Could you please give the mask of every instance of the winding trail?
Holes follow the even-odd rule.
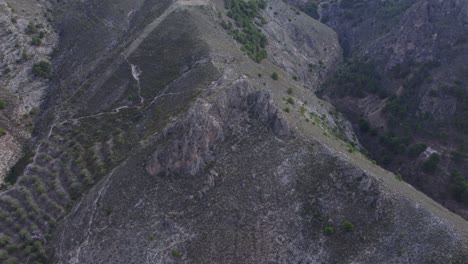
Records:
[[[108,112],[102,112],[92,115],[69,119],[61,122],[52,124],[48,133],[47,138],[52,136],[54,128],[69,122],[76,122],[84,119],[97,117],[110,114],[117,114],[123,109],[128,109],[132,108],[139,109],[144,107],[145,100],[141,93],[140,77],[141,73],[137,65],[131,64],[128,58],[143,42],[166,18],[178,9],[182,8],[185,6],[201,6],[210,4],[210,0],[178,0],[172,4],[157,18],[146,26],[143,30],[136,38],[121,54],[130,66],[131,67],[132,75],[138,85],[138,94],[140,101],[140,106],[130,106],[126,105],[118,107]],[[153,99],[146,109],[153,104],[160,98],[164,96],[174,95],[178,95],[178,93],[171,93],[165,94],[173,82],[171,82],[156,96]],[[115,68],[111,67],[105,71],[104,78],[101,78],[101,86],[114,72]],[[66,102],[75,96],[74,95],[65,101]]]

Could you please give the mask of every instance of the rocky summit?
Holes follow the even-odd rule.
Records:
[[[0,263],[113,263],[455,263],[468,264],[468,185],[465,142],[468,138],[466,127],[467,70],[463,62],[468,46],[468,2],[464,0],[393,0],[381,1],[359,0],[131,0],[0,0],[0,256]]]

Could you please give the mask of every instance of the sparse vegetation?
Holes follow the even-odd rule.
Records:
[[[440,155],[436,153],[432,153],[429,158],[429,159],[424,162],[422,166],[422,170],[426,173],[432,174],[433,173],[437,170],[438,165],[440,161]]]
[[[112,213],[112,209],[110,207],[106,207],[104,210],[104,212],[106,216],[110,216]]]
[[[426,144],[418,143],[419,144],[414,144],[409,147],[407,152],[409,157],[413,158],[417,157],[423,152],[427,149],[427,145]]]
[[[29,22],[27,27],[26,30],[26,34],[31,35],[37,33],[37,30],[35,24],[33,22]]]
[[[35,46],[39,46],[43,43],[42,42],[41,38],[37,36],[33,36],[31,41],[31,45]]]
[[[0,128],[0,137],[1,137],[6,135],[6,131],[4,129]]]
[[[155,235],[154,234],[150,234],[149,236],[149,240],[152,241],[155,239]]]
[[[0,100],[0,110],[2,110],[6,108],[6,103],[2,100]]]
[[[451,177],[450,190],[453,196],[458,202],[462,202],[463,203],[468,204],[468,182],[458,171],[454,171],[453,173],[452,171]]]
[[[324,232],[326,235],[330,235],[334,234],[334,228],[330,226],[326,226],[328,227],[325,227]]]
[[[395,177],[398,181],[402,181],[403,179],[401,175],[402,174],[396,174]]]
[[[29,53],[23,52],[22,56],[22,60],[25,61],[29,61],[30,60],[30,56],[27,54]]]
[[[272,79],[274,80],[278,80],[279,79],[279,75],[275,72],[273,72],[271,76]]]
[[[343,229],[347,232],[350,232],[354,231],[354,226],[349,220],[345,220],[342,225]]]
[[[181,252],[177,249],[173,249],[172,251],[171,249],[171,255],[174,257],[180,257],[181,256]]]
[[[325,85],[331,94],[341,97],[347,96],[364,97],[370,93],[382,93],[383,91],[379,90],[380,77],[375,70],[373,65],[371,64],[355,60],[349,61],[337,71],[333,78]]]
[[[19,262],[17,258],[15,257],[11,257],[7,259],[6,264],[18,264]]]
[[[247,1],[241,0],[227,0],[225,7],[228,9],[227,16],[234,20],[235,24],[233,25],[230,21],[228,22],[223,21],[222,26],[233,36],[235,40],[242,44],[241,50],[245,52],[255,61],[259,63],[260,62],[267,57],[267,53],[265,49],[268,43],[266,36],[257,28],[260,27],[267,22],[260,14],[260,10],[265,9],[266,5],[266,0],[251,0]]]

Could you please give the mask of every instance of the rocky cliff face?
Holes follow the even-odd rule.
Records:
[[[462,198],[459,190],[460,182],[466,181],[466,150],[467,132],[466,128],[467,106],[467,69],[465,63],[468,45],[466,40],[467,32],[467,1],[432,1],[428,0],[412,1],[401,0],[395,1],[343,1],[322,2],[317,8],[321,21],[333,28],[338,34],[347,62],[342,66],[340,71],[323,86],[320,94],[326,99],[332,102],[353,122],[361,140],[373,159],[392,171],[400,174],[409,182],[449,208],[466,217],[467,200]],[[436,153],[440,161],[436,169],[430,170],[424,169],[429,160],[430,155]],[[312,1],[289,1],[304,10]],[[418,147],[423,150],[414,152]]]
[[[341,60],[338,37],[332,30],[278,0],[269,1],[260,13],[265,20],[262,30],[268,40],[268,59],[258,64],[246,55],[222,24],[228,17],[220,1],[65,1],[54,4],[55,26],[59,32],[60,40],[53,62],[55,75],[37,127],[37,143],[31,160],[25,167],[16,184],[0,194],[0,257],[6,261],[20,263],[34,260],[38,263],[274,263],[302,262],[311,263],[412,263],[416,261],[464,263],[468,255],[468,233],[466,221],[443,208],[390,173],[377,167],[356,150],[359,145],[349,123],[326,102],[319,99],[312,93]]]

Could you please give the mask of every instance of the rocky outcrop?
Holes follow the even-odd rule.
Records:
[[[273,133],[279,137],[286,137],[291,136],[291,130],[285,119],[281,117],[281,113],[274,103],[268,91],[264,90],[256,92],[247,79],[242,79],[235,82],[212,102],[200,98],[184,119],[165,130],[158,141],[158,145],[168,145],[162,150],[155,153],[146,166],[147,172],[152,175],[160,175],[183,174],[194,175],[199,173],[215,159],[213,154],[218,144],[222,144],[226,136],[239,135],[246,133],[242,125],[252,118],[257,119],[271,129]]]
[[[186,115],[173,126],[144,146],[142,151],[126,160],[85,196],[82,201],[59,226],[50,247],[55,263],[138,263],[146,261],[153,263],[263,263],[272,262],[285,263],[289,261],[315,263],[400,263],[448,261],[461,264],[468,255],[466,222],[438,206],[404,183],[392,178],[386,179],[359,168],[306,135],[290,135],[296,131],[283,120],[280,130],[275,130],[273,124],[280,118],[266,91],[252,91],[247,81],[238,81],[224,89],[212,90],[199,98]],[[140,167],[149,156],[145,168]],[[333,231],[324,231],[327,226]]]
[[[323,24],[300,12],[280,0],[274,0],[269,2],[269,7],[267,10],[267,14],[270,20],[264,28],[270,43],[269,48],[270,60],[288,73],[290,78],[303,81],[306,86],[313,91],[319,89],[318,85],[324,81],[328,75],[336,69],[342,58],[342,51],[337,41],[337,36],[335,32],[331,30]]]

